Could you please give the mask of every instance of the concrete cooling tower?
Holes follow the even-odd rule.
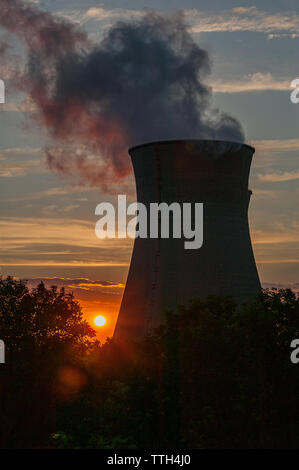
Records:
[[[181,203],[203,203],[203,246],[198,249],[185,249],[184,238],[136,238],[126,285],[114,336],[115,340],[126,340],[139,338],[162,323],[167,310],[175,310],[178,304],[186,305],[194,298],[204,298],[211,294],[232,296],[239,303],[260,291],[260,284],[251,244],[248,221],[248,208],[251,192],[248,188],[249,173],[254,149],[248,145],[221,141],[189,140],[187,141],[168,141],[140,145],[129,150],[132,160],[136,181],[138,203],[141,202],[148,208],[151,202]]]

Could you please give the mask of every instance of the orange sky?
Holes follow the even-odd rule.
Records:
[[[68,291],[73,292],[75,298],[81,305],[84,317],[95,330],[97,333],[97,338],[103,342],[109,337],[113,335],[119,309],[125,284],[121,282],[117,282],[93,280],[86,278],[70,278],[47,277],[43,278],[28,279],[27,283],[29,288],[35,287],[42,280],[48,289],[52,285],[63,287]],[[101,327],[95,325],[94,320],[97,315],[105,316],[106,321],[105,325]]]

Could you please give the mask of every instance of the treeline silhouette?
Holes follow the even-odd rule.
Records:
[[[95,331],[83,320],[81,308],[72,295],[54,287],[47,289],[42,283],[30,292],[24,282],[8,278],[0,280],[0,337],[6,344],[6,363],[0,365],[0,405],[1,425],[0,444],[1,448],[168,448],[299,448],[299,366],[290,361],[290,342],[299,336],[299,295],[289,289],[265,290],[254,299],[238,307],[231,298],[211,297],[204,300],[195,300],[187,307],[179,307],[177,313],[167,313],[165,325],[155,330],[141,341],[116,345],[111,339],[102,345],[95,339]]]

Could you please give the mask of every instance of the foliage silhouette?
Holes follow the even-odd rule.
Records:
[[[54,287],[47,289],[42,282],[30,292],[24,282],[9,277],[0,281],[0,338],[5,342],[6,363],[1,366],[0,399],[1,421],[0,446],[5,447],[17,447],[38,446],[45,442],[51,430],[55,429],[55,398],[57,386],[57,377],[61,371],[61,367],[75,361],[85,355],[91,345],[91,339],[96,334],[83,319],[81,308],[72,295]]]
[[[297,448],[299,444],[299,380],[298,367],[290,361],[290,342],[299,336],[299,296],[290,290],[264,290],[256,298],[238,307],[231,298],[215,297],[193,300],[188,307],[178,307],[177,313],[167,312],[165,324],[147,335],[142,341],[123,344],[109,340],[102,345],[94,339],[94,332],[83,319],[80,307],[71,295],[53,288],[47,290],[42,283],[30,293],[23,282],[7,278],[0,283],[0,337],[5,340],[8,349],[7,362],[1,372],[0,406],[4,430],[1,447],[109,448]]]

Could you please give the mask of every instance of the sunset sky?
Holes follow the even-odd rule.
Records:
[[[239,119],[245,131],[246,142],[256,148],[250,179],[250,187],[253,192],[249,213],[253,247],[260,277],[264,286],[291,286],[299,291],[299,166],[299,106],[290,102],[290,82],[299,76],[299,5],[297,0],[262,0],[257,3],[249,1],[154,0],[54,1],[46,0],[31,2],[40,8],[59,15],[80,26],[94,42],[100,41],[111,24],[120,19],[128,20],[141,17],[146,8],[168,11],[183,10],[194,39],[209,52],[213,63],[212,75],[206,81],[213,89],[214,104]],[[0,78],[6,82],[6,104],[0,104],[0,136],[1,252],[0,263],[2,275],[11,275],[28,280],[30,288],[43,279],[47,285],[64,286],[71,289],[82,305],[85,316],[91,322],[95,315],[105,315],[108,323],[101,329],[100,338],[112,335],[125,283],[131,256],[132,240],[98,240],[94,229],[97,218],[94,213],[97,204],[104,201],[114,201],[117,194],[129,193],[129,202],[134,201],[135,190],[132,172],[106,192],[98,187],[88,185],[50,170],[46,164],[44,148],[47,144],[47,133],[41,124],[30,119],[35,107],[25,93],[17,92],[9,85],[15,65],[26,61],[23,46],[14,36],[10,35],[11,52],[17,60],[0,64]],[[0,40],[6,38],[7,31],[0,29]]]

